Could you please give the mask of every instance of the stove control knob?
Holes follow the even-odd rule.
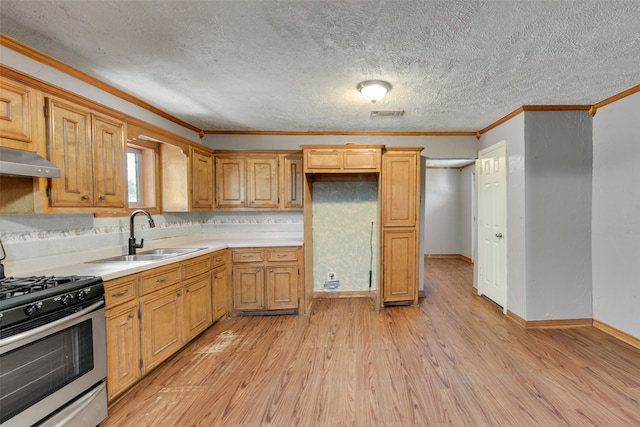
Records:
[[[67,306],[72,300],[73,299],[72,295],[68,294],[64,294],[66,295],[62,295],[60,299],[60,303],[64,306]]]
[[[76,299],[80,301],[84,300],[86,297],[86,292],[83,290],[81,290],[76,293]]]
[[[37,302],[39,303],[32,304],[26,307],[25,309],[25,313],[29,316],[33,316],[41,312],[42,302]]]

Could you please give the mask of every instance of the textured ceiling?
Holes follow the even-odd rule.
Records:
[[[1,0],[0,5],[0,32],[131,94],[199,128],[206,129],[317,131],[478,131],[522,105],[593,104],[640,83],[640,1],[275,1],[83,1],[71,0],[49,1]],[[371,117],[372,106],[355,90],[358,82],[369,79],[386,79],[394,88],[374,109],[405,109],[404,117]]]

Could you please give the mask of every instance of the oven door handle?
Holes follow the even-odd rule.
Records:
[[[63,325],[94,311],[105,306],[104,300],[101,300],[77,312],[65,317],[30,330],[5,338],[0,341],[0,347],[8,345],[18,341],[27,339],[49,329],[52,329],[60,325]]]

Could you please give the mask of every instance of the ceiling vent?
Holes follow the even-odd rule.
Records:
[[[371,117],[399,117],[403,116],[405,111],[403,110],[371,110]]]

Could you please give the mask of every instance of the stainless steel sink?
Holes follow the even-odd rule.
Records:
[[[137,254],[135,255],[123,255],[106,258],[92,261],[89,262],[91,263],[116,262],[133,262],[162,260],[173,255],[149,254]]]
[[[202,250],[206,248],[159,248],[141,252],[135,255],[122,255],[91,261],[88,263],[128,262],[133,262],[156,261]]]
[[[159,248],[157,249],[148,250],[138,253],[141,255],[146,254],[169,255],[173,256],[185,254],[198,251],[205,249],[206,248]]]

